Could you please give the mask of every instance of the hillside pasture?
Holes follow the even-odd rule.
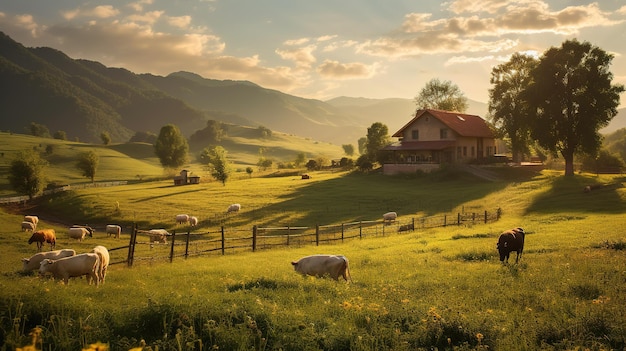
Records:
[[[564,180],[556,172],[542,171],[494,184],[448,172],[439,178],[366,176],[341,173],[315,173],[311,183],[293,177],[248,179],[200,190],[193,186],[175,187],[159,182],[80,190],[46,199],[39,209],[43,218],[40,225],[64,229],[45,219],[48,210],[58,208],[49,218],[85,218],[107,222],[119,222],[108,211],[112,198],[120,198],[123,219],[140,213],[148,225],[166,224],[184,231],[173,223],[176,212],[190,212],[194,207],[180,207],[187,201],[205,199],[206,213],[224,210],[237,194],[252,205],[224,221],[247,229],[254,223],[300,224],[306,222],[339,223],[346,219],[376,217],[390,206],[404,216],[446,212],[450,208],[472,209],[502,207],[503,218],[495,223],[427,229],[329,245],[294,247],[179,259],[171,263],[156,261],[130,268],[113,264],[103,287],[88,287],[83,279],[74,279],[69,286],[21,272],[19,259],[35,252],[18,226],[24,213],[1,212],[0,225],[11,229],[1,236],[0,276],[1,336],[8,347],[28,345],[30,329],[40,325],[44,349],[78,349],[96,342],[108,343],[112,350],[126,350],[140,345],[142,339],[154,349],[183,349],[332,350],[427,350],[431,349],[500,350],[524,350],[621,349],[625,347],[626,259],[623,253],[626,238],[620,228],[626,208],[625,180],[619,177],[580,175]],[[350,260],[352,283],[298,276],[291,266],[290,261],[315,253],[345,254]],[[519,225],[527,229],[526,246],[520,264],[504,266],[499,261],[495,245],[500,231]],[[62,237],[57,246],[83,252],[98,244],[116,248],[130,238],[126,227],[120,240],[109,238],[101,231],[81,244]],[[580,185],[592,182],[615,185],[585,194]],[[208,215],[204,217],[204,228],[212,228]]]

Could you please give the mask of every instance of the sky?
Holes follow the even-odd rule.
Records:
[[[211,79],[247,80],[264,87],[306,98],[325,100],[341,96],[372,98],[414,98],[430,79],[449,81],[458,86],[467,98],[487,103],[489,98],[490,78],[492,68],[505,62],[516,52],[539,56],[551,47],[558,47],[567,40],[587,41],[614,55],[611,67],[613,82],[626,85],[626,0],[604,0],[595,2],[580,0],[298,0],[138,0],[132,1],[10,0],[0,3],[0,31],[27,47],[52,47],[75,59],[95,60],[109,67],[121,67],[136,73],[149,73],[162,76],[179,71],[189,71]],[[621,106],[625,106],[626,95],[621,95]]]

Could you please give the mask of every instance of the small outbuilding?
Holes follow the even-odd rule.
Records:
[[[191,175],[191,172],[187,170],[181,170],[180,175],[174,177],[174,185],[198,184],[200,183],[200,177],[195,175]]]

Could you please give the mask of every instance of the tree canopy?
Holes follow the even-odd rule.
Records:
[[[99,163],[99,156],[93,151],[89,151],[80,155],[77,162],[76,167],[81,171],[83,176],[91,179],[93,184]]]
[[[414,99],[417,109],[436,109],[448,111],[465,112],[468,106],[467,98],[464,95],[458,86],[450,81],[441,81],[435,78],[426,83],[418,95]]]
[[[367,158],[372,162],[379,161],[380,150],[386,146],[390,143],[390,138],[388,134],[388,127],[384,124],[380,122],[374,122],[367,130],[367,134],[365,147],[366,151]]]
[[[38,153],[34,152],[21,151],[16,154],[16,158],[12,161],[10,165],[8,178],[9,182],[15,191],[22,194],[27,195],[32,199],[34,197],[42,193],[46,186],[45,169],[49,163],[46,160],[42,159]]]
[[[176,168],[181,166],[187,162],[189,147],[187,141],[182,134],[178,127],[172,124],[169,124],[162,127],[155,143],[155,152],[164,168]]]
[[[492,122],[500,135],[505,135],[509,137],[513,161],[520,162],[523,155],[529,153],[530,137],[530,122],[534,114],[530,109],[528,103],[522,99],[521,94],[530,82],[530,71],[537,65],[537,60],[531,56],[515,53],[509,61],[493,68],[491,74],[490,83],[494,86],[489,91],[489,110]]]
[[[210,169],[211,175],[217,180],[221,181],[224,186],[232,172],[231,168],[230,163],[227,158],[227,152],[222,146],[216,146],[211,148],[205,148],[202,153],[202,159],[208,160],[208,164]],[[248,173],[251,175],[252,171]]]
[[[565,161],[565,175],[574,175],[573,160],[574,154],[579,152],[593,154],[597,153],[601,145],[601,136],[598,131],[607,125],[616,114],[620,99],[619,94],[624,91],[624,85],[612,84],[613,74],[608,70],[613,56],[587,42],[582,43],[576,40],[567,40],[558,48],[552,47],[543,54],[535,68],[530,72],[531,80],[522,94],[535,116],[531,122],[531,135],[540,145],[554,154],[560,153]]]

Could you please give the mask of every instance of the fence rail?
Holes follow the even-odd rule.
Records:
[[[490,212],[476,212],[414,218],[404,221],[400,220],[388,222],[382,220],[353,222],[334,225],[317,225],[313,227],[299,226],[267,227],[253,226],[252,230],[229,229],[221,226],[219,230],[213,231],[193,233],[189,231],[185,233],[172,232],[163,243],[154,243],[149,237],[149,231],[139,229],[135,224],[128,245],[111,249],[109,251],[127,249],[128,255],[126,261],[117,261],[112,264],[126,263],[130,267],[141,262],[151,263],[166,260],[172,262],[176,258],[214,254],[223,255],[236,252],[266,250],[277,247],[331,244],[335,242],[370,237],[385,236],[397,233],[437,227],[470,225],[498,221],[501,216],[501,209]]]

